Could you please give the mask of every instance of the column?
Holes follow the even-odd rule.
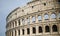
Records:
[[[58,31],[60,35],[60,23],[58,23]]]
[[[60,32],[60,28],[59,29],[59,34]],[[60,27],[60,23],[59,26]]]
[[[10,36],[10,30],[9,32],[9,36]]]
[[[38,26],[36,26],[36,33],[38,36]]]
[[[52,25],[51,24],[53,23],[50,23],[50,32],[52,35]]]
[[[20,19],[21,23],[22,26],[22,19]]]
[[[11,36],[12,36],[12,30],[11,32]]]
[[[16,29],[16,36],[20,36],[17,34],[19,34],[18,31],[18,29]]]
[[[36,23],[38,23],[38,15],[36,15]]]
[[[17,36],[17,30],[15,30],[15,36]]]
[[[32,36],[32,27],[30,27],[30,36]]]
[[[32,16],[30,16],[30,25],[32,22]]]
[[[12,36],[12,30],[11,32],[11,36]]]
[[[24,34],[25,32],[25,36],[27,36],[27,28],[23,29],[25,30]]]
[[[22,29],[20,29],[20,36],[22,36]]]
[[[44,22],[44,14],[40,15],[42,16],[42,22]]]
[[[44,23],[42,27],[43,33],[44,35],[45,33],[45,28]]]
[[[27,18],[25,18],[25,25],[27,25]]]
[[[15,36],[15,30],[13,30],[13,36]]]
[[[24,21],[24,25],[28,24],[27,23],[27,19],[25,17]]]

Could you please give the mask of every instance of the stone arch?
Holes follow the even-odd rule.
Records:
[[[27,28],[27,34],[30,34],[30,30],[31,29]]]
[[[40,25],[38,29],[39,33],[40,33],[44,32],[43,31],[41,26]]]
[[[52,13],[50,17],[53,19],[57,18],[56,17],[56,13]]]
[[[42,16],[40,15],[38,15],[38,21],[41,21],[42,20]]]
[[[45,32],[50,32],[50,27],[49,26],[45,26]]]
[[[57,26],[55,25],[52,26],[52,31],[55,32],[59,31],[57,30]]]
[[[44,15],[44,19],[47,20],[49,19],[49,16],[46,12]]]
[[[34,35],[36,32],[36,28],[35,27],[32,28],[33,30]]]
[[[34,16],[32,16],[32,22],[35,22],[36,21],[36,17]]]
[[[22,30],[22,35],[26,34],[25,33],[25,30],[23,28]]]
[[[17,31],[15,29],[15,36],[16,36]]]

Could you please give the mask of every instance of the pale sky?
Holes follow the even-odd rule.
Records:
[[[27,2],[32,1],[30,0],[0,0],[0,36],[5,36],[6,26],[6,18],[9,13],[14,9],[18,7],[24,6]]]

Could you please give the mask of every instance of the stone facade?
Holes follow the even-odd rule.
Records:
[[[27,3],[27,5],[23,7],[19,7],[15,9],[7,16],[6,21],[7,25],[6,23],[6,36],[60,36],[60,0],[32,0],[32,1]]]

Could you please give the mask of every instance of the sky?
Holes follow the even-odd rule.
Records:
[[[7,36],[5,35],[6,29],[6,18],[9,13],[16,8],[19,7],[26,5],[27,1],[28,2],[32,0],[0,0],[0,36]]]

